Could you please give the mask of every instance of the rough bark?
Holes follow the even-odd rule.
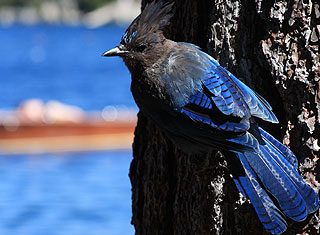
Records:
[[[320,60],[319,56],[320,28],[320,9],[318,0],[291,0],[287,1],[261,0],[230,0],[220,1],[198,0],[176,0],[174,17],[166,35],[169,39],[194,43],[210,54],[233,73],[269,101],[281,123],[276,125],[260,122],[261,125],[293,150],[300,162],[300,170],[306,181],[319,189],[320,165],[317,160],[320,156],[318,142],[320,135]],[[130,177],[132,185],[133,214],[132,221],[138,235],[161,234],[165,235],[176,234],[266,234],[248,200],[240,198],[224,159],[218,151],[202,156],[186,155],[176,148],[152,122],[140,113],[133,146],[133,159],[130,170]],[[300,224],[289,221],[287,234],[300,234],[304,232],[311,234],[319,234],[320,223],[318,212]],[[149,1],[143,0],[142,7]]]

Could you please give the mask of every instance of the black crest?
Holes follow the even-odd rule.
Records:
[[[162,1],[154,1],[147,4],[140,15],[133,21],[126,31],[121,40],[121,44],[133,44],[136,42],[141,42],[145,40],[149,36],[155,33],[161,32],[164,27],[168,25],[171,18],[173,14],[171,13],[174,2],[165,3]]]

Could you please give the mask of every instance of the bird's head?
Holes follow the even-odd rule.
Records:
[[[137,65],[143,65],[152,64],[161,55],[156,55],[161,53],[161,46],[166,39],[163,35],[162,29],[169,24],[169,21],[172,16],[171,10],[172,10],[173,3],[163,3],[161,0],[147,4],[139,16],[133,21],[124,34],[119,45],[112,49],[103,53],[103,56],[109,57],[110,56],[118,56],[122,57],[130,71],[135,70]]]

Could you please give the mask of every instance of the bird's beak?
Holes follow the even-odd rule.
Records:
[[[120,45],[103,53],[102,56],[106,57],[117,56],[121,56],[127,54],[128,52],[124,46],[122,45]]]

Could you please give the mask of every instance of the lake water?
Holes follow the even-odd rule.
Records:
[[[76,105],[86,110],[102,110],[105,105],[122,105],[132,108],[136,107],[130,93],[130,75],[123,62],[120,58],[111,58],[101,57],[102,53],[118,45],[125,28],[112,25],[94,29],[89,29],[82,27],[50,26],[46,25],[30,26],[16,25],[6,28],[0,28],[0,108],[15,108],[22,101],[32,98],[39,98],[45,101],[54,99],[67,104]]]
[[[130,159],[130,154],[126,152],[92,152],[88,153],[81,153],[53,155],[54,154],[38,155],[0,156],[0,234],[7,235],[105,235],[115,235],[134,234],[133,228],[130,224],[131,216],[131,193],[128,175]]]
[[[133,234],[135,229],[130,225],[131,215],[131,193],[128,175],[132,152],[128,151],[117,151],[57,154],[0,156],[0,234],[29,235],[116,235]],[[37,98],[44,101],[55,100],[65,103],[78,106],[85,110],[101,110],[108,105],[112,105],[136,109],[129,90],[130,82],[130,76],[122,61],[118,58],[104,58],[100,55],[105,51],[117,45],[125,28],[111,25],[96,29],[89,29],[82,27],[52,26],[44,25],[31,26],[16,25],[8,27],[0,27],[0,109],[15,109],[24,99]]]

